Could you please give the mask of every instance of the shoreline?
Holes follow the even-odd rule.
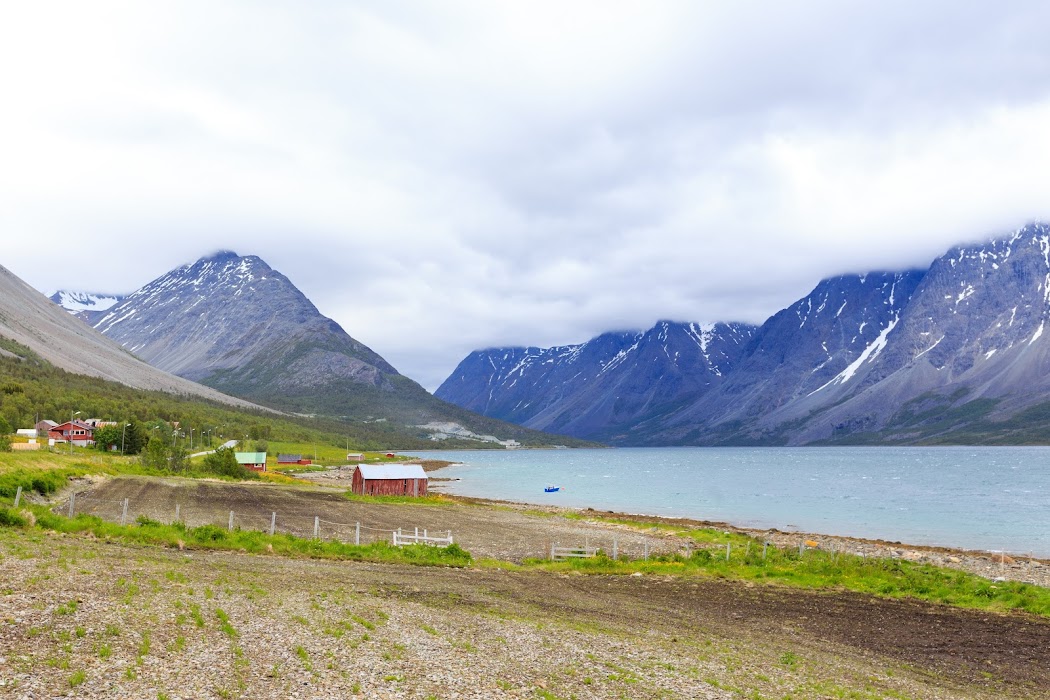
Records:
[[[767,536],[772,535],[781,540],[794,538],[796,544],[801,539],[847,542],[883,548],[1000,559],[1004,565],[1023,560],[1032,560],[1050,568],[1050,555],[1044,557],[1022,552],[999,550],[988,550],[932,544],[915,544],[894,540],[808,531],[803,529],[785,530],[740,525],[731,522],[678,516],[657,515],[598,509],[591,507],[560,506],[547,504],[460,495],[446,492],[439,486],[434,486],[435,491],[443,496],[468,502],[486,503],[530,509],[549,510],[553,512],[570,512],[580,514],[593,514],[597,517],[605,517],[663,524],[679,524],[688,527],[720,529],[760,537],[765,535],[770,542],[775,542]],[[448,467],[460,465],[464,462],[429,459],[425,460],[413,459],[414,462],[427,463],[424,468],[428,475]],[[459,478],[431,477],[431,481],[439,483],[463,480]]]
[[[475,497],[448,493],[435,484],[434,491],[452,500],[470,504],[505,507],[517,510],[540,510],[556,514],[573,513],[600,523],[604,520],[623,520],[667,526],[680,526],[684,529],[698,528],[723,530],[762,539],[778,547],[798,546],[807,542],[815,542],[819,548],[868,557],[897,559],[963,570],[996,581],[1018,581],[1050,587],[1050,559],[1026,554],[963,548],[939,545],[923,545],[891,540],[795,530],[789,531],[742,526],[728,522],[682,517],[671,517],[574,507]],[[426,469],[428,475],[462,462],[428,460],[431,464]],[[438,477],[431,477],[435,482],[447,480]]]
[[[589,508],[576,508],[456,495],[440,492],[442,497],[464,504],[512,509],[518,511],[542,511],[557,515],[569,513],[583,517],[586,522],[611,527],[631,527],[608,521],[622,520],[657,526],[678,526],[684,529],[715,529],[758,538],[778,547],[797,547],[801,543],[808,547],[874,558],[896,559],[963,570],[996,581],[1018,581],[1050,588],[1050,558],[931,545],[916,545],[895,541],[800,531],[787,531],[744,527],[721,521],[634,514]],[[672,533],[665,533],[668,538],[679,537]]]

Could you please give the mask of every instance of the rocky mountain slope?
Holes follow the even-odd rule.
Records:
[[[151,365],[236,396],[283,410],[368,421],[387,420],[411,426],[440,426],[418,429],[439,438],[448,433],[450,423],[467,429],[468,433],[551,445],[551,436],[540,436],[519,426],[481,416],[435,398],[325,316],[286,277],[255,256],[240,256],[231,252],[221,252],[169,272],[122,299],[93,324],[96,329]]]
[[[731,373],[756,328],[742,324],[685,324],[662,321],[647,331],[635,333],[607,333],[583,344],[549,348],[515,348],[476,351],[467,357],[437,391],[435,396],[484,414],[547,431],[588,436],[592,439],[610,440],[670,405],[694,401],[721,383]]]
[[[5,268],[0,267],[0,339],[7,339],[27,347],[44,360],[69,372],[102,378],[136,388],[194,396],[243,407],[259,407],[160,370],[131,355],[115,342],[90,328],[54,304]]]
[[[984,243],[956,247],[934,261],[927,270],[849,275],[822,281],[810,294],[778,313],[753,332],[731,365],[705,391],[677,393],[660,389],[645,397],[643,387],[659,386],[665,375],[650,362],[636,362],[625,385],[634,391],[595,391],[542,379],[576,372],[593,377],[602,366],[558,349],[496,349],[471,354],[439,389],[438,395],[542,429],[575,404],[644,403],[647,411],[623,423],[567,421],[565,431],[581,436],[608,438],[619,444],[804,444],[818,442],[1025,442],[1050,438],[1050,226],[1034,222],[1008,235]],[[695,384],[712,374],[707,364],[686,360],[674,370]],[[544,357],[543,362],[516,363],[530,357]],[[542,406],[542,411],[527,413],[526,406]]]

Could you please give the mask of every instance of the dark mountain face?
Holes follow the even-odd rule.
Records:
[[[515,422],[537,429],[576,435],[590,435],[592,439],[612,439],[635,424],[680,403],[695,400],[717,386],[731,372],[756,328],[741,324],[682,324],[663,321],[644,333],[607,333],[583,344],[546,349],[519,348],[479,351],[468,356],[436,392],[436,396],[481,413]]]
[[[957,247],[934,261],[928,270],[844,276],[822,281],[811,293],[753,330],[717,376],[697,355],[679,355],[679,363],[619,361],[615,381],[597,382],[604,353],[583,354],[590,344],[547,350],[489,350],[469,356],[438,391],[456,402],[471,400],[478,411],[503,411],[508,419],[533,424],[561,420],[565,432],[628,444],[801,444],[815,442],[981,441],[1050,439],[1050,426],[1023,422],[1050,404],[1050,226],[1037,223],[985,244]],[[601,336],[615,348],[648,346],[648,334]]]
[[[793,407],[806,405],[806,400],[817,393],[836,394],[832,389],[850,381],[861,367],[879,357],[924,274],[920,271],[841,276],[824,280],[807,296],[774,315],[760,327],[733,372],[717,390],[656,425],[641,426],[636,432],[640,442],[763,442],[774,437],[781,423],[805,417]]]

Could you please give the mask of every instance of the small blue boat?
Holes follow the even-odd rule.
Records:
[[[560,486],[547,486],[544,488],[544,492],[548,493],[557,492],[560,490]]]

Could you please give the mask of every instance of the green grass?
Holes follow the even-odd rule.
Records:
[[[593,558],[556,562],[541,560],[527,560],[522,567],[553,572],[577,572],[586,574],[625,575],[636,573],[657,575],[704,576],[747,581],[777,583],[799,588],[847,590],[891,598],[911,598],[960,607],[999,611],[1023,611],[1041,616],[1050,616],[1050,589],[1019,582],[995,582],[958,570],[894,559],[862,557],[848,554],[834,554],[820,550],[807,550],[800,556],[797,549],[768,548],[766,558],[762,556],[762,543],[756,540],[748,547],[732,546],[729,562],[722,548],[695,550],[689,558],[680,554],[651,556],[649,560],[613,560],[603,554]],[[487,565],[507,566],[506,562],[482,562]]]
[[[269,535],[262,532],[235,529],[231,531],[210,524],[190,529],[181,523],[164,524],[140,516],[134,525],[121,526],[90,515],[81,514],[71,519],[54,513],[41,506],[29,506],[36,519],[34,528],[70,534],[90,534],[97,538],[160,546],[233,551],[245,551],[251,553],[347,560],[462,567],[471,564],[471,555],[456,544],[443,548],[420,545],[397,547],[385,542],[360,545],[300,538],[284,534]],[[10,508],[0,506],[0,522],[13,521],[8,527],[30,527],[24,518]]]
[[[447,506],[453,505],[454,501],[446,498],[440,495],[428,495],[423,497],[405,496],[387,496],[357,495],[347,490],[344,495],[347,500],[359,503],[392,504],[430,505]]]

